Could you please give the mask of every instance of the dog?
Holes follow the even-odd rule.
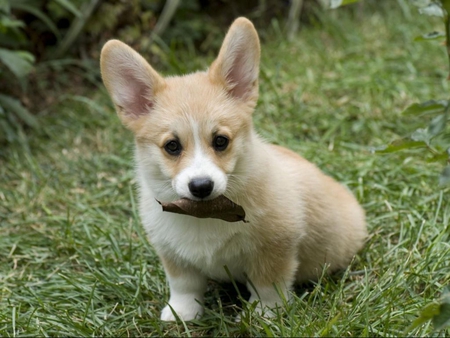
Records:
[[[265,142],[256,132],[252,123],[252,115],[257,104],[260,49],[258,34],[250,20],[240,17],[229,28],[217,57],[208,70],[182,76],[162,77],[132,48],[117,40],[110,40],[103,47],[100,58],[102,79],[124,126],[133,132],[135,140],[136,173],[139,191],[139,211],[144,228],[164,267],[170,290],[170,299],[160,315],[162,321],[191,320],[201,317],[208,278],[226,282],[230,277],[246,284],[251,294],[249,302],[258,301],[255,311],[261,314],[269,313],[271,309],[283,306],[294,283],[319,278],[326,266],[329,272],[346,268],[356,253],[362,248],[367,234],[364,210],[348,189],[324,174],[314,165],[288,149]],[[219,219],[195,217],[163,212],[158,201],[172,201],[182,198],[198,201],[212,200],[223,195],[245,209],[247,222],[229,222]]]

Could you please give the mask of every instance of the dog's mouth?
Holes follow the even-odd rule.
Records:
[[[245,219],[246,214],[242,206],[238,205],[226,197],[222,195],[218,197],[210,200],[195,201],[187,198],[182,198],[173,202],[164,202],[156,201],[162,206],[162,210],[168,212],[193,216],[199,218],[214,218],[224,220],[228,222],[236,222],[240,221],[247,222]]]

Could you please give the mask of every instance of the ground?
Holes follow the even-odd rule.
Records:
[[[400,112],[411,103],[434,99],[448,98],[447,65],[443,48],[437,42],[412,42],[414,36],[434,30],[436,21],[393,5],[355,18],[342,9],[320,15],[316,22],[303,27],[293,41],[288,42],[276,22],[269,26],[262,47],[261,94],[254,117],[257,130],[269,141],[289,147],[315,163],[327,173],[347,185],[366,209],[370,238],[347,271],[295,289],[293,302],[287,305],[287,313],[270,320],[244,315],[240,323],[234,323],[234,317],[246,303],[240,301],[240,293],[245,299],[245,290],[211,282],[206,301],[206,313],[202,319],[191,323],[160,323],[158,315],[168,299],[168,288],[161,265],[145,237],[136,210],[132,156],[133,136],[121,126],[102,87],[90,96],[67,96],[38,116],[43,130],[24,134],[21,143],[8,147],[0,161],[0,335],[145,336],[253,335],[284,336],[398,336],[403,334],[424,306],[438,299],[449,282],[450,249],[449,242],[449,190],[438,187],[438,175],[444,163],[431,163],[423,152],[409,152],[384,155],[374,154],[371,149],[403,136],[426,123],[426,118],[406,117]],[[194,55],[192,51],[171,60],[189,70],[206,66],[213,59]],[[449,335],[450,331],[434,332],[429,322],[409,333],[419,336],[434,334]],[[181,67],[165,67],[166,75]]]

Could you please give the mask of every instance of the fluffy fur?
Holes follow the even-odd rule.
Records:
[[[323,173],[315,166],[290,150],[265,143],[253,129],[252,116],[257,101],[260,49],[258,36],[251,22],[244,18],[238,18],[229,29],[217,58],[208,70],[183,76],[163,78],[135,51],[120,41],[112,40],[106,43],[101,54],[101,70],[103,79],[123,124],[135,134],[137,173],[140,196],[140,215],[150,241],[160,257],[165,269],[171,292],[169,303],[162,311],[161,320],[175,320],[174,312],[184,320],[191,320],[203,314],[202,304],[207,278],[229,280],[224,265],[228,268],[234,279],[246,283],[251,293],[250,302],[259,300],[258,312],[281,304],[280,291],[287,299],[292,283],[317,278],[322,272],[325,264],[330,271],[345,268],[355,254],[362,246],[367,234],[363,209],[347,189]],[[230,223],[215,219],[199,219],[189,216],[161,212],[161,206],[154,200],[171,201],[184,197],[199,200],[190,192],[189,183],[198,178],[207,178],[215,185],[206,199],[211,199],[223,194],[246,210],[248,223]],[[217,135],[229,139],[227,148],[219,151],[212,146]],[[165,147],[172,139],[183,148],[178,155],[169,154]]]

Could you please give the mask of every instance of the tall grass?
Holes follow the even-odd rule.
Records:
[[[191,323],[163,323],[158,320],[159,312],[168,300],[168,289],[161,265],[145,237],[136,212],[132,157],[132,136],[122,128],[103,90],[89,98],[69,97],[40,117],[42,131],[21,136],[21,144],[1,151],[0,180],[0,335],[145,336],[253,335],[282,336],[397,336],[402,334],[425,306],[439,297],[450,280],[449,211],[448,189],[439,190],[437,180],[440,165],[430,163],[413,152],[374,156],[369,149],[403,135],[424,121],[407,119],[399,113],[409,104],[426,99],[448,97],[445,54],[437,44],[411,43],[413,37],[431,28],[429,18],[407,15],[392,4],[356,16],[344,10],[322,15],[310,26],[304,27],[293,41],[286,42],[275,21],[263,46],[260,101],[254,116],[257,129],[268,140],[292,148],[350,187],[367,211],[370,233],[369,241],[346,272],[333,276],[325,276],[318,282],[296,287],[286,313],[271,320],[245,315],[240,323],[234,323],[234,315],[248,305],[240,298],[248,296],[245,289],[210,282],[206,300],[206,313],[202,319]],[[178,69],[192,70],[200,62],[206,67],[211,58],[196,58],[195,64],[180,52]],[[426,323],[409,334],[419,335],[450,335],[450,330],[434,332],[431,323]]]

